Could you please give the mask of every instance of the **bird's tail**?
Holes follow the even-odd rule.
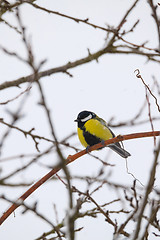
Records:
[[[124,149],[123,149],[119,143],[114,143],[116,144],[111,144],[107,146],[110,148],[121,156],[121,157],[126,158],[132,155]]]

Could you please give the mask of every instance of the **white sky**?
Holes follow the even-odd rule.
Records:
[[[73,79],[65,74],[57,74],[41,79],[47,98],[48,105],[52,112],[52,117],[57,136],[61,140],[77,129],[74,120],[79,112],[83,110],[92,110],[107,121],[114,117],[115,123],[130,119],[135,115],[145,99],[145,90],[140,80],[136,78],[134,70],[139,68],[144,80],[151,86],[153,82],[152,76],[154,75],[158,81],[160,72],[158,63],[147,63],[146,58],[134,55],[116,55],[106,54],[99,58],[99,64],[95,61],[68,71],[73,75]],[[25,4],[20,10],[23,23],[26,27],[28,36],[30,36],[34,53],[36,58],[36,63],[47,58],[47,63],[43,66],[43,70],[63,65],[70,61],[74,61],[87,56],[87,47],[92,54],[104,46],[106,33],[81,23],[77,23],[71,20],[37,10]],[[47,1],[37,1],[36,3],[52,10],[83,19],[89,18],[90,22],[104,27],[108,25],[116,27],[133,1],[121,0],[102,0],[98,1],[94,0],[67,0]],[[12,214],[2,226],[0,232],[0,239],[34,239],[51,228],[31,213],[21,215],[22,208],[15,211],[16,218]],[[32,203],[38,199],[40,203],[39,210],[55,222],[55,215],[53,209],[53,203],[57,204],[59,219],[63,217],[67,208],[67,191],[61,182],[56,181],[45,184],[26,200],[26,204]],[[153,157],[153,139],[144,139],[142,140],[132,140],[124,143],[126,148],[132,155],[128,160],[129,171],[145,185],[148,178]],[[146,1],[141,0],[135,11],[130,15],[124,28],[129,29],[138,18],[140,22],[133,34],[128,34],[128,40],[135,43],[140,44],[149,39],[148,46],[153,48],[158,46],[156,27],[150,15],[150,8]],[[40,136],[51,137],[43,109],[36,104],[40,100],[37,87],[33,86],[29,98],[24,107],[22,114],[28,115],[19,122],[18,126],[28,131],[33,127]],[[98,220],[87,218],[80,220],[78,226],[86,226],[77,236],[77,240],[88,239],[97,240],[101,235],[101,239],[111,239],[113,228],[107,225],[102,216]],[[13,80],[31,73],[29,67],[16,59],[0,52],[0,83],[6,81]],[[14,131],[5,145],[2,158],[23,153],[35,153],[34,143],[28,137],[27,141],[23,135]],[[1,23],[0,28],[0,45],[10,50],[19,53],[21,57],[26,57],[26,51],[17,33]],[[90,156],[86,156],[69,165],[69,170],[74,175],[94,176],[102,165]],[[133,180],[132,176],[127,173],[124,160],[114,153],[110,152],[110,163],[115,164],[111,178],[114,182],[132,184]],[[14,178],[10,181],[24,180],[29,181],[39,179],[49,170],[38,166],[34,165],[23,174],[19,174],[19,178]],[[151,130],[150,123],[143,126],[116,128],[112,129],[116,135]],[[25,160],[21,161],[11,161],[2,165],[4,175],[25,164]],[[112,190],[103,188],[95,198],[101,203],[108,202],[112,199]],[[11,198],[16,199],[26,190],[22,188],[14,189],[1,187],[1,191]],[[1,92],[0,103],[20,93],[21,89],[10,88]],[[5,107],[1,105],[1,115],[8,123],[10,119],[5,109],[15,111],[19,104],[20,99]],[[15,26],[17,21],[11,12],[2,17]],[[51,155],[42,162],[52,166],[56,161],[56,155]],[[109,150],[105,149],[94,154],[102,158],[106,158]],[[151,98],[151,109],[153,116],[158,116],[158,112]],[[1,208],[1,213],[10,205],[0,200]],[[82,149],[77,137],[70,142],[74,145]],[[141,119],[148,119],[148,112],[146,108]],[[85,189],[84,185],[76,181],[75,185],[81,189]],[[65,156],[75,153],[72,149],[65,151]],[[40,146],[41,151],[45,149],[47,145],[43,142]],[[156,121],[154,126],[157,131],[159,126]],[[27,85],[23,84],[22,89]],[[2,126],[2,133],[5,128]]]

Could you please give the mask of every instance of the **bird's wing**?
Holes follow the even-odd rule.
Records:
[[[121,156],[125,158],[128,158],[126,157],[130,156],[130,152],[129,154],[125,149],[123,149],[120,143],[118,142],[116,143],[114,143],[107,146],[109,147],[116,152]],[[115,135],[109,127],[108,127],[106,122],[101,118],[99,118],[99,120],[105,127],[109,129],[109,130],[112,134],[113,137],[115,137]]]
[[[110,133],[111,131],[112,137],[115,137],[115,135],[112,131],[108,126],[106,122],[106,121],[101,118],[97,117],[97,118],[102,124],[104,126],[108,129],[109,129]]]

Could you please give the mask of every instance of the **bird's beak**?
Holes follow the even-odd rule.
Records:
[[[78,119],[75,119],[74,122],[78,122]]]

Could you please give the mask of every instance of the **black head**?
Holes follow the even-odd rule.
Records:
[[[96,114],[92,112],[88,111],[83,111],[79,113],[76,120],[74,121],[77,122],[78,122],[78,127],[82,127],[87,121],[96,117]]]

